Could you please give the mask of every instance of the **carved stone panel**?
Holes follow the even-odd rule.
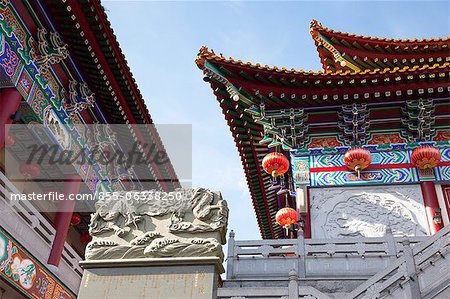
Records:
[[[394,236],[421,236],[429,234],[423,199],[419,185],[399,185],[395,186],[381,186],[329,188],[312,188],[310,194],[312,238],[365,237],[381,237],[385,235],[387,227],[391,228]]]
[[[227,227],[228,213],[227,204],[219,192],[215,192],[202,188],[180,189],[168,193],[153,190],[141,192],[137,191],[113,193],[111,196],[107,193],[103,195],[103,199],[96,203],[96,211],[91,217],[90,232],[94,239],[86,246],[86,260],[119,259],[176,257],[219,257],[223,261],[222,245],[225,244],[225,235]]]

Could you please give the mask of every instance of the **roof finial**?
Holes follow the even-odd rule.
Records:
[[[322,24],[317,21],[316,19],[312,19],[312,21],[310,22],[310,26],[311,30],[313,28],[319,27],[322,27]]]

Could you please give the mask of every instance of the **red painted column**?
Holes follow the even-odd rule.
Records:
[[[56,231],[55,237],[53,242],[48,261],[48,264],[58,267],[62,254],[70,225],[71,218],[73,213],[76,201],[74,200],[68,200],[69,194],[78,194],[81,186],[81,180],[78,176],[74,176],[69,178],[65,181],[65,185],[64,190],[65,200],[58,202],[58,208],[55,219],[54,223],[54,227]]]
[[[15,88],[7,88],[3,89],[0,89],[0,151],[5,145],[5,141],[7,134],[5,125],[12,124],[12,117],[17,111],[20,103],[22,99],[22,96],[19,91]]]
[[[420,183],[425,207],[430,230],[430,232],[432,235],[438,232],[442,227],[442,223],[440,224],[435,223],[433,219],[436,214],[435,210],[440,208],[435,187],[435,186],[433,181],[424,181]]]

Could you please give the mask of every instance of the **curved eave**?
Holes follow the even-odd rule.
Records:
[[[372,69],[366,69],[357,71],[345,70],[341,70],[334,72],[326,72],[318,71],[316,72],[311,70],[307,71],[303,70],[290,69],[283,67],[262,65],[258,63],[244,62],[241,60],[236,60],[231,57],[227,58],[221,54],[216,55],[214,51],[210,50],[206,47],[202,47],[199,52],[195,61],[198,67],[202,70],[205,65],[205,62],[216,63],[225,66],[253,72],[264,72],[270,75],[278,75],[282,74],[295,76],[296,78],[303,79],[308,79],[312,80],[319,79],[350,78],[360,75],[367,75],[390,74],[421,71],[428,69],[444,69],[449,67],[450,63],[446,62],[442,64],[436,64],[419,66],[417,65],[411,67],[405,66],[401,68],[397,67],[371,70]]]
[[[349,42],[355,42],[368,43],[375,46],[377,44],[386,46],[387,45],[397,46],[402,47],[416,47],[414,46],[422,47],[438,45],[445,45],[450,46],[450,37],[426,38],[419,39],[415,38],[413,39],[405,38],[407,39],[384,38],[369,36],[360,35],[344,32],[336,31],[323,26],[317,20],[313,20],[310,24],[310,29],[312,36],[315,33],[320,33],[330,37],[334,37],[347,40]]]
[[[261,168],[262,159],[269,151],[267,147],[254,141],[260,139],[259,132],[262,132],[262,127],[254,122],[250,117],[246,116],[242,117],[242,109],[236,105],[226,92],[226,87],[222,84],[212,81],[211,87],[222,109],[222,112],[229,127],[236,145],[244,170],[247,183],[251,196],[253,206],[262,238],[267,239],[282,238],[282,231],[275,221],[275,214],[277,210],[277,201],[276,192],[267,190],[270,185],[270,176]],[[245,131],[239,124],[242,120],[249,123],[246,126],[259,129]]]
[[[71,0],[63,1],[45,0],[44,3],[64,41],[68,43],[70,52],[78,66],[88,81],[89,85],[106,110],[108,120],[112,123],[147,124],[153,124],[150,114],[139,90],[105,13],[104,9],[99,0],[89,1],[81,1]],[[164,180],[160,182],[164,190],[172,190],[181,186],[171,163],[166,163],[163,165],[150,165],[156,177]],[[133,137],[137,140],[152,140],[160,151],[165,151],[159,134],[152,125],[148,130],[132,130]]]
[[[450,63],[410,67],[387,69],[367,70],[354,72],[348,71],[331,73],[298,71],[275,67],[261,66],[215,55],[213,51],[202,48],[196,61],[199,68],[207,72],[207,76],[213,74],[225,80],[238,92],[250,101],[259,102],[263,99],[271,108],[302,107],[316,107],[343,104],[356,100],[370,102],[382,102],[397,97],[398,101],[414,97],[440,96],[448,93],[450,67]]]
[[[351,34],[344,32],[335,31],[323,26],[314,19],[310,25],[310,33],[314,40],[323,67],[325,71],[334,71],[347,68],[340,65],[343,60],[354,64],[359,68],[375,68],[386,65],[391,65],[402,66],[406,64],[411,66],[416,64],[421,65],[438,60],[445,62],[442,58],[449,56],[450,41],[450,37],[441,38],[417,39],[404,39],[382,38]],[[342,55],[347,57],[336,57],[335,51]],[[358,61],[354,61],[353,57],[358,57]],[[369,61],[363,60],[368,57]]]

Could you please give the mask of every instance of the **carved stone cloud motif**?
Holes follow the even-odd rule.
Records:
[[[311,208],[312,234],[314,238],[366,237],[381,237],[385,235],[387,227],[391,228],[394,236],[422,236],[428,234],[426,217],[420,187],[415,185],[399,185],[395,186],[325,188],[311,189]]]
[[[217,256],[223,261],[222,246],[225,242],[228,217],[228,208],[220,193],[201,188],[193,189],[179,189],[168,193],[157,191],[142,191],[121,192],[117,194],[107,194],[96,203],[96,211],[91,217],[89,231],[93,238],[86,248],[86,260],[140,258]]]

